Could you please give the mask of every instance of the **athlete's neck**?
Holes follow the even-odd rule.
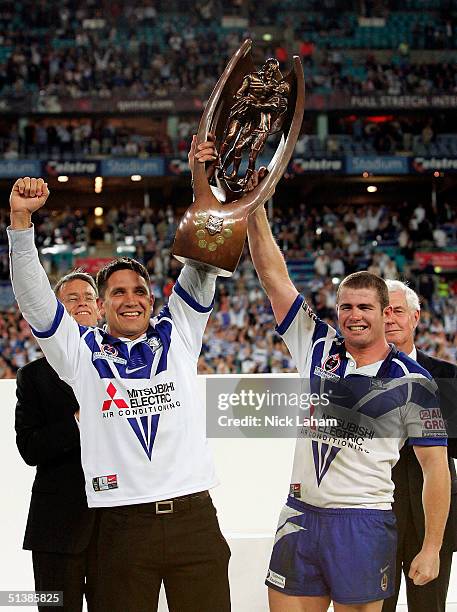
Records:
[[[349,352],[356,362],[357,368],[372,364],[385,359],[390,351],[390,347],[383,337],[377,343],[366,347],[360,347],[352,346],[346,342],[346,350]]]

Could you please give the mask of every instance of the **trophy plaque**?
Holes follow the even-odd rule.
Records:
[[[289,162],[299,135],[304,111],[305,86],[302,66],[299,58],[294,55],[292,70],[284,76],[280,73],[278,60],[269,58],[260,69],[256,68],[251,57],[252,41],[247,39],[232,57],[211,94],[200,122],[197,137],[197,144],[206,141],[208,133],[215,134],[218,158],[205,169],[205,164],[195,162],[193,175],[195,200],[186,212],[177,229],[172,253],[178,260],[216,273],[222,276],[232,276],[241,255],[246,237],[248,216],[271,197]],[[279,141],[268,167],[268,172],[255,188],[250,189],[249,180],[256,168],[256,163],[270,135]]]

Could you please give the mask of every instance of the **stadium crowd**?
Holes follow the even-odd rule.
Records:
[[[353,95],[370,95],[377,94],[398,96],[403,95],[455,94],[457,90],[457,63],[453,61],[446,63],[416,63],[407,57],[396,54],[388,61],[377,60],[375,52],[367,53],[366,58],[354,65],[340,50],[324,53],[321,59],[317,60],[311,54],[306,57],[305,76],[309,93],[343,93]]]
[[[396,95],[404,94],[455,93],[457,89],[457,65],[450,56],[448,63],[414,62],[409,56],[410,49],[450,49],[456,47],[456,31],[454,14],[443,11],[431,12],[427,21],[421,21],[417,13],[413,20],[404,16],[405,41],[394,42],[386,48],[398,50],[389,61],[377,60],[371,49],[377,49],[378,39],[364,38],[366,32],[356,24],[361,8],[359,2],[345,2],[348,13],[325,9],[326,3],[319,3],[318,12],[303,15],[303,3],[268,3],[263,8],[256,3],[233,3],[231,10],[244,18],[242,26],[223,27],[225,4],[211,0],[194,0],[193,5],[181,7],[179,2],[163,3],[145,0],[134,7],[123,0],[102,3],[65,1],[42,4],[27,0],[21,3],[3,2],[0,11],[0,94],[19,100],[34,93],[44,99],[91,96],[106,99],[119,95],[129,98],[157,98],[184,93],[205,99],[233,52],[255,27],[280,23],[283,39],[267,45],[263,52],[275,55],[283,65],[292,51],[299,50],[305,62],[308,92],[363,94],[381,92]],[[366,57],[354,65],[351,57],[335,45],[339,41],[344,49],[366,48]],[[389,35],[379,35],[379,42],[398,35],[398,28],[394,20],[389,27]],[[171,11],[180,8],[189,16],[184,20]]]
[[[47,159],[56,157],[60,159],[118,157],[134,157],[143,158],[158,155],[168,155],[177,154],[182,146],[182,129],[179,127],[177,136],[173,145],[165,129],[160,129],[152,123],[145,134],[140,130],[136,131],[121,121],[96,120],[86,119],[63,119],[27,120],[16,123],[0,122],[0,155],[5,159],[34,158]],[[185,143],[188,151],[189,135],[186,134]]]
[[[426,206],[405,204],[393,210],[376,207],[363,207],[355,211],[349,207],[325,207],[321,210],[301,204],[298,211],[276,208],[272,222],[274,233],[289,265],[291,276],[296,284],[306,295],[320,317],[335,323],[336,286],[343,276],[359,269],[367,269],[386,278],[408,280],[421,297],[422,311],[421,323],[417,333],[417,346],[436,356],[453,361],[457,360],[457,282],[428,268],[419,271],[413,261],[416,249],[440,249],[457,244],[457,214],[455,208],[445,204],[436,209]],[[232,279],[219,279],[215,310],[206,329],[199,365],[200,373],[230,373],[293,372],[294,366],[284,344],[274,331],[274,321],[270,306],[260,286],[246,250],[238,269]],[[166,207],[154,212],[150,209],[110,209],[105,216],[103,226],[88,227],[85,216],[79,211],[41,212],[36,217],[40,247],[69,242],[96,246],[98,240],[114,245],[132,244],[135,248],[132,255],[144,262],[150,272],[157,310],[169,296],[181,265],[169,254],[177,224],[172,208]],[[0,378],[14,377],[17,369],[38,355],[38,349],[27,326],[14,306],[4,307],[0,320]],[[0,277],[7,284],[8,262],[4,241],[4,232],[0,231]],[[7,225],[7,215],[4,210],[0,215],[0,230]],[[56,269],[47,262],[48,271],[56,273]],[[58,274],[66,272],[59,267]]]
[[[178,117],[174,137],[167,133],[166,122],[146,122],[135,130],[129,121],[102,119],[29,119],[20,122],[0,121],[0,156],[4,159],[66,159],[120,157],[146,158],[156,156],[178,156],[186,160],[192,134],[197,130],[198,122],[194,117]],[[351,115],[332,122],[332,131],[325,139],[313,134],[313,125],[307,125],[296,146],[295,153],[298,157],[364,154],[381,155],[385,154],[446,155],[457,155],[457,135],[448,132],[452,129],[445,114],[436,114],[432,117],[420,113],[415,115],[399,113],[382,117]]]

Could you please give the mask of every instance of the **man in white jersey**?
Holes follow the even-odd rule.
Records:
[[[449,474],[446,457],[446,441],[440,418],[435,424],[428,420],[422,407],[439,412],[434,385],[426,371],[385,341],[384,324],[390,311],[387,288],[383,280],[367,272],[355,273],[341,283],[337,298],[338,320],[342,336],[330,326],[317,318],[291,282],[284,260],[273,238],[264,209],[260,208],[249,218],[248,232],[251,255],[258,274],[270,300],[278,324],[277,331],[283,336],[302,378],[309,379],[313,391],[333,394],[332,404],[338,408],[336,427],[322,430],[302,429],[297,442],[289,497],[280,517],[266,583],[269,588],[270,609],[274,612],[320,612],[328,609],[331,599],[336,611],[378,612],[382,607],[382,600],[392,594],[395,574],[395,519],[390,509],[393,496],[391,469],[398,458],[400,447],[409,436],[424,473],[424,506],[426,514],[426,530],[422,548],[411,564],[410,575],[416,584],[425,584],[437,576],[439,564],[439,549],[449,506]],[[433,499],[437,507],[430,512]]]
[[[230,603],[227,573],[230,551],[220,531],[208,489],[218,484],[206,438],[205,414],[197,383],[197,363],[203,334],[213,303],[215,276],[184,266],[167,305],[154,319],[150,318],[153,301],[147,271],[139,262],[124,257],[110,263],[98,273],[99,307],[107,322],[105,330],[80,326],[69,316],[53,294],[35,248],[31,214],[45,204],[49,191],[42,179],[25,178],[16,181],[10,198],[11,224],[9,231],[12,284],[21,310],[32,327],[46,357],[62,379],[72,387],[80,405],[81,452],[89,507],[101,507],[98,549],[99,582],[96,595],[97,609],[104,612],[132,612],[156,610],[161,582],[165,586],[169,608],[173,612],[229,611]],[[194,156],[201,162],[214,158],[204,142]]]

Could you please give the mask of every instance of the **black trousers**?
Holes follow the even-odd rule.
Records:
[[[396,562],[396,586],[395,595],[385,600],[383,605],[382,612],[395,612],[401,580],[402,571],[405,577],[408,608],[408,612],[446,612],[446,600],[450,577],[452,558],[452,552],[445,550],[440,551],[440,573],[436,579],[423,586],[416,586],[408,576],[411,563],[414,558],[420,551],[422,544],[417,537],[416,532],[411,522],[411,528],[406,531],[401,539],[399,537]]]
[[[83,603],[83,596],[85,596],[89,612],[94,611],[94,596],[97,577],[96,550],[97,535],[95,529],[89,545],[85,551],[77,554],[55,553],[32,551],[32,557],[36,591],[63,591],[63,607],[38,606],[39,612],[54,612],[58,610],[62,612],[81,612]]]
[[[209,496],[192,499],[188,507],[169,514],[156,514],[154,503],[100,509],[98,551],[98,574],[96,598],[96,612],[153,612],[157,610],[160,587],[163,581],[170,612],[229,612],[231,608],[228,577],[229,548],[220,531],[214,507]]]

